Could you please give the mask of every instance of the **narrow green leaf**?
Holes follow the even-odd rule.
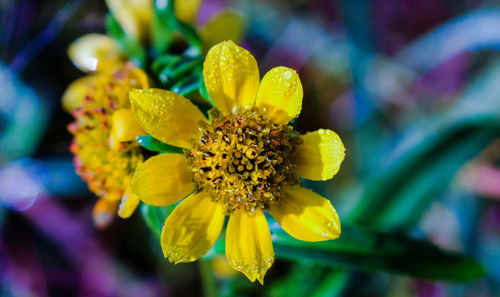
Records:
[[[172,45],[172,41],[179,33],[195,51],[199,56],[202,51],[202,45],[199,37],[195,29],[191,26],[180,22],[175,17],[173,1],[168,1],[155,1],[155,18],[153,22],[153,47],[158,54],[162,54],[168,51]]]
[[[401,192],[396,193],[396,188],[393,188],[396,198],[392,203],[388,204],[384,210],[373,214],[370,224],[374,223],[384,229],[389,229],[396,225],[398,229],[404,228],[409,229],[417,223],[421,215],[428,207],[431,201],[440,196],[446,189],[445,185],[447,185],[452,181],[454,174],[468,161],[485,149],[487,145],[499,136],[497,129],[485,129],[480,130],[464,131],[450,140],[446,146],[437,148],[432,154],[431,152],[425,162],[413,170],[411,179],[407,181],[404,188],[398,189]]]
[[[455,172],[469,160],[478,154],[499,135],[498,129],[485,127],[481,129],[457,130],[453,135],[443,134],[440,142],[435,138],[433,145],[411,155],[406,155],[392,166],[381,172],[365,185],[364,196],[354,211],[347,216],[346,221],[369,226],[376,226],[377,230],[406,229],[411,228],[416,223],[431,201],[443,193],[453,178]]]
[[[175,29],[178,32],[184,37],[190,46],[190,50],[192,54],[201,55],[202,51],[202,44],[200,39],[196,31],[192,26],[185,24],[182,23],[176,20],[172,22],[171,23],[171,24]]]
[[[173,1],[155,1],[154,10],[154,18],[152,24],[152,42],[153,48],[158,55],[162,54],[168,51],[171,45],[172,40],[174,37],[174,31],[171,25],[170,27],[171,20],[174,16]],[[168,5],[163,5],[166,3]],[[160,6],[159,4],[164,4]]]
[[[278,258],[299,261],[309,260],[316,264],[344,268],[354,268],[366,271],[382,271],[406,275],[411,277],[434,280],[445,280],[459,282],[469,281],[483,276],[485,272],[482,266],[471,258],[457,252],[447,251],[441,249],[431,243],[398,235],[370,232],[350,227],[344,226],[341,237],[337,240],[322,242],[305,242],[296,240],[282,231],[273,232],[275,252]]]
[[[128,36],[121,27],[117,21],[111,13],[106,16],[106,29],[109,35],[118,41],[122,48],[127,54],[133,63],[140,67],[145,68],[147,59],[146,51],[140,42]]]
[[[164,68],[159,72],[158,76],[161,82],[166,86],[171,86],[195,74],[201,73],[202,61],[199,59],[194,59],[189,57],[183,54],[176,64],[172,63],[166,64]]]
[[[203,98],[204,98],[213,106],[215,106],[212,101],[208,93],[208,91],[205,84],[203,75],[201,75],[200,78],[199,88],[199,92]]]
[[[500,82],[500,63],[497,62],[470,84],[448,109],[428,115],[421,115],[418,121],[414,121],[393,137],[396,141],[390,155],[373,154],[372,158],[378,160],[393,159],[385,164],[378,162],[379,166],[373,166],[369,175],[360,187],[344,194],[352,200],[357,197],[356,206],[346,217],[344,221],[353,224],[360,224],[383,231],[406,230],[414,226],[430,203],[445,191],[457,170],[480,152],[500,134],[500,94],[497,90]],[[374,123],[366,128],[373,135],[379,135],[372,129],[378,125]],[[367,142],[357,145],[361,148],[369,147]],[[358,133],[364,133],[362,128]]]
[[[155,59],[151,67],[154,74],[158,75],[166,68],[171,68],[173,67],[182,61],[183,57],[182,55],[163,54],[156,59]]]
[[[199,75],[195,73],[195,74],[185,78],[181,81],[180,81],[171,88],[172,92],[178,93],[179,94],[185,97],[187,97],[197,92],[198,93],[200,80],[199,79]]]
[[[350,226],[343,226],[342,234],[339,239],[322,242],[304,242],[293,238],[280,229],[272,232],[274,250],[277,258],[287,260],[333,268],[354,269],[366,271],[379,271],[405,275],[412,277],[431,280],[442,280],[460,282],[466,282],[483,276],[486,272],[477,261],[461,253],[441,249],[430,242],[414,239],[401,235],[386,233],[372,232]],[[142,215],[148,226],[156,236],[160,238],[162,225],[175,206],[157,207],[142,204],[141,209]],[[203,258],[207,260],[218,254],[225,254],[225,236],[220,236],[211,251],[211,255]]]
[[[176,68],[172,69],[172,71],[170,75],[173,79],[178,79],[182,76],[184,76],[188,73],[197,70],[199,70],[195,72],[200,72],[202,65],[202,60],[200,59],[194,59],[192,60],[184,59],[185,61],[177,66]]]
[[[137,142],[143,147],[148,150],[157,152],[162,153],[177,153],[181,154],[183,153],[183,149],[178,147],[173,146],[160,141],[150,135],[145,135],[147,136],[140,136],[136,138]]]
[[[274,250],[277,258],[281,259],[325,266],[335,268],[364,270],[368,272],[379,271],[405,275],[416,278],[432,280],[443,280],[459,282],[469,281],[483,276],[486,272],[477,261],[461,253],[443,250],[431,243],[396,234],[372,232],[351,226],[343,226],[342,233],[339,239],[321,242],[308,242],[300,241],[291,237],[282,230],[277,230],[272,232]],[[219,242],[214,246],[214,250],[219,254],[224,254],[224,244],[223,239],[219,237]]]

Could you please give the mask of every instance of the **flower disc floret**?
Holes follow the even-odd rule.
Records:
[[[193,139],[193,148],[186,152],[189,165],[194,173],[193,179],[199,191],[203,190],[210,194],[213,200],[223,205],[227,214],[231,213],[236,209],[244,209],[252,213],[256,208],[268,209],[271,204],[277,203],[282,193],[281,188],[285,185],[298,184],[297,178],[292,174],[293,164],[290,158],[301,139],[291,126],[274,124],[258,107],[236,109],[230,114],[225,116],[215,110],[211,114],[212,122],[201,122],[202,136],[198,139]]]
[[[151,157],[136,169],[131,190],[144,203],[161,206],[180,202],[166,220],[162,228],[161,243],[164,256],[172,262],[190,262],[200,258],[213,246],[223,228],[225,216],[230,215],[227,224],[225,246],[227,260],[231,267],[243,273],[252,281],[262,282],[274,259],[271,233],[264,212],[268,212],[288,234],[298,239],[308,241],[322,241],[338,238],[341,230],[339,217],[329,200],[300,185],[299,177],[320,181],[330,179],[338,172],[345,155],[345,149],[339,136],[331,130],[323,129],[299,135],[287,124],[301,113],[303,91],[298,74],[292,69],[282,66],[271,69],[261,80],[256,61],[249,52],[228,40],[216,45],[207,53],[202,76],[216,112],[211,111],[209,120],[187,99],[173,92],[157,89],[131,90],[129,94],[133,111],[142,128],[152,136],[168,144],[184,148],[185,154],[166,153]]]

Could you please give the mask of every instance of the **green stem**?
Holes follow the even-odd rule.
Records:
[[[199,268],[201,280],[202,281],[203,293],[205,297],[218,297],[215,279],[212,269],[210,265],[210,262],[205,260],[199,260]]]

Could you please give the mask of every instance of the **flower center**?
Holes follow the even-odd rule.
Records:
[[[274,125],[256,106],[248,109],[239,108],[229,115],[224,116],[214,110],[210,112],[212,123],[202,123],[202,129],[203,133],[201,138],[193,140],[193,149],[186,153],[189,164],[194,173],[194,179],[198,189],[209,193],[213,200],[224,205],[225,210],[228,214],[237,209],[244,209],[252,213],[256,208],[267,209],[271,203],[277,203],[282,193],[282,187],[287,184],[293,184],[298,182],[292,173],[293,165],[290,159],[301,138],[289,125]]]

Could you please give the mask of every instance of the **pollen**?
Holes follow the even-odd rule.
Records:
[[[209,193],[214,201],[222,204],[227,214],[231,213],[236,209],[244,209],[252,213],[256,208],[268,209],[271,204],[278,203],[282,193],[282,186],[299,183],[292,173],[293,165],[291,161],[291,157],[300,141],[299,133],[294,132],[291,126],[274,124],[258,107],[234,109],[230,115],[223,115],[214,109],[210,113],[211,123],[201,123],[202,136],[198,139],[193,139],[193,148],[186,152],[188,163],[194,174],[194,181],[198,188]]]

